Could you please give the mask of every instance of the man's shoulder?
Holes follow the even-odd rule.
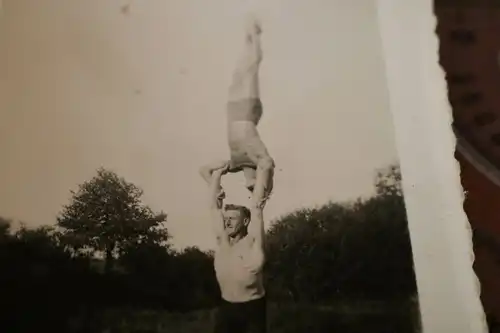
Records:
[[[245,243],[244,250],[249,256],[256,256],[260,259],[264,259],[265,255],[265,252],[263,247],[261,243],[256,241],[255,239],[248,237],[248,238]]]
[[[226,253],[239,252],[243,251],[243,252],[252,250],[254,246],[254,240],[250,239],[252,238],[248,236],[243,238],[236,244],[231,244],[228,242],[220,242],[218,243],[214,252],[216,254]]]

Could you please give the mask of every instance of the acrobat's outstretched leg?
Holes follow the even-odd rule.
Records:
[[[243,52],[239,59],[233,74],[232,82],[229,88],[229,94],[228,96],[229,104],[235,103],[240,105],[244,104],[248,107],[245,109],[240,108],[242,114],[251,111],[249,108],[259,107],[260,102],[259,79],[258,74],[262,58],[262,52],[260,40],[261,30],[259,23],[254,16],[251,16],[247,22]]]

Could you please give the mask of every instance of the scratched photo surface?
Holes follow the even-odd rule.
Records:
[[[126,1],[4,0],[1,9],[0,152],[0,289],[8,308],[2,311],[1,332],[55,331],[60,332],[275,332],[334,332],[353,333],[420,332],[420,312],[397,152],[386,83],[375,1],[319,0],[212,0]],[[486,129],[495,119],[493,104],[463,118]],[[477,168],[463,157],[463,172],[476,173],[490,202],[497,185],[478,174]],[[473,88],[463,99],[468,106],[482,103]],[[485,139],[493,153],[496,140]],[[475,40],[467,32],[457,40]],[[456,80],[467,80],[468,76],[459,72]],[[481,215],[479,224],[490,221]]]
[[[485,311],[490,333],[500,332],[500,226],[498,218],[500,214],[500,98],[498,91],[500,84],[500,41],[497,37],[500,33],[500,1],[457,1],[435,0],[435,13],[438,21],[436,31],[440,44],[439,52],[441,65],[446,74],[449,101],[453,112],[453,128],[457,137],[456,158],[460,164],[462,184],[465,194],[464,208],[472,228],[475,260],[474,269],[481,285],[481,300]]]

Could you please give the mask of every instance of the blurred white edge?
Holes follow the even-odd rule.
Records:
[[[485,317],[480,300],[480,286],[472,267],[474,258],[472,247],[470,226],[463,208],[464,196],[460,181],[460,168],[453,155],[457,142],[451,126],[452,119],[443,71],[438,62],[438,40],[435,34],[436,19],[434,15],[432,0],[378,0],[378,16],[386,69],[386,75],[401,167],[418,288],[423,333],[478,333],[487,332]]]

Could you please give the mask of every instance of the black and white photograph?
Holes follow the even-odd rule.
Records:
[[[377,1],[317,0],[150,0],[4,0],[1,8],[0,143],[3,161],[0,165],[0,288],[5,309],[0,311],[1,332],[140,333],[291,333],[296,332],[389,333],[421,333],[419,301],[398,156],[377,13]]]

